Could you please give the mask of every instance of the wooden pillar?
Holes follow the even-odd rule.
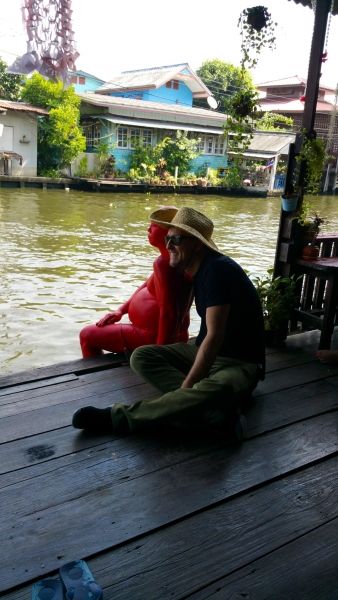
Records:
[[[331,0],[316,0],[315,16],[305,96],[305,102],[302,123],[302,130],[305,130],[305,135],[313,135],[320,78],[328,17],[330,12],[331,4]],[[297,235],[297,229],[290,226],[290,214],[281,211],[279,229],[276,250],[274,270],[274,275],[289,275],[292,271],[293,264],[296,257],[293,249],[297,247],[297,240],[293,239],[294,235]],[[296,162],[295,157],[301,149],[303,134],[297,134],[295,144],[291,144],[285,186],[285,193],[291,191],[291,189]],[[298,210],[301,208],[303,200],[303,185],[304,169],[300,169],[297,185],[299,190],[298,203]],[[289,247],[286,251],[286,243]]]

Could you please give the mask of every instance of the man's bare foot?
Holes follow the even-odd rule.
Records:
[[[316,352],[316,356],[322,363],[337,364],[338,366],[338,351],[324,350],[320,350]]]

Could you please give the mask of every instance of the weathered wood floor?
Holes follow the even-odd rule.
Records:
[[[98,582],[103,586],[105,599],[132,600],[201,599],[338,600],[338,368],[320,364],[314,357],[314,333],[289,338],[286,349],[268,354],[268,374],[255,393],[255,403],[248,414],[249,437],[242,445],[228,445],[218,440],[139,436],[122,438],[91,436],[76,432],[70,425],[72,413],[79,407],[91,403],[103,407],[115,401],[133,401],[155,393],[125,366],[113,366],[108,361],[81,361],[0,378],[1,502],[1,539],[0,588],[7,600],[30,598],[32,581],[45,576],[55,576],[62,563],[81,558],[86,559]]]

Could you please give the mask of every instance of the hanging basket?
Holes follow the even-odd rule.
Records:
[[[264,6],[256,6],[247,9],[247,21],[248,25],[258,32],[262,30],[267,24],[269,20],[270,16],[267,10]]]
[[[282,206],[282,210],[286,212],[294,212],[297,208],[298,201],[298,197],[297,196],[293,196],[287,197],[282,196],[281,198]]]

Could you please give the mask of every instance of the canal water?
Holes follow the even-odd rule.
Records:
[[[0,304],[0,362],[2,375],[80,357],[78,334],[82,326],[96,321],[107,312],[119,306],[151,272],[153,260],[158,254],[147,242],[148,215],[160,205],[191,206],[206,213],[215,223],[215,240],[222,251],[237,260],[252,276],[264,274],[273,264],[280,209],[280,198],[238,198],[201,195],[175,195],[92,193],[58,190],[0,189],[0,259],[1,281]],[[322,230],[338,231],[337,199],[333,197],[314,198],[314,208],[329,219]],[[194,310],[192,314],[191,335],[197,332],[198,320]]]

